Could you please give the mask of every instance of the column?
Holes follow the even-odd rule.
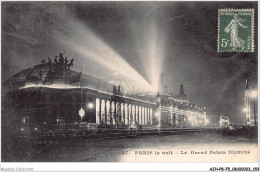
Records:
[[[130,124],[133,124],[134,118],[134,106],[135,105],[131,104],[131,114],[130,112],[131,116],[131,120]]]
[[[152,108],[150,108],[150,124],[153,125],[153,115]]]
[[[124,107],[125,111],[125,124],[127,125],[128,124],[127,115],[127,103],[124,104],[125,108]]]
[[[122,104],[123,106],[122,110],[123,108],[123,114],[122,112],[123,116],[123,123],[126,124],[125,115],[125,103]]]
[[[146,107],[146,126],[148,123],[148,107]]]
[[[145,126],[145,107],[143,107],[143,123]]]
[[[176,120],[178,116],[177,115],[177,109],[176,105],[173,109],[173,114],[174,112],[173,116],[174,120],[173,124],[174,122],[174,128],[176,128]]]
[[[135,124],[136,118],[136,105],[133,105],[133,120]]]
[[[142,108],[143,107],[139,106],[139,123],[142,124]]]
[[[130,108],[130,124],[132,124],[133,120],[133,105],[131,103]]]
[[[107,124],[107,100],[104,101],[105,105],[105,124]]]
[[[113,120],[112,115],[112,101],[110,101],[109,104],[109,122],[111,126],[113,123],[112,118]]]
[[[174,111],[173,116],[173,126],[175,129],[176,125],[176,113]]]
[[[117,115],[116,117],[117,113],[117,107],[116,109],[117,105],[117,102],[114,102],[114,115],[113,116],[114,122],[112,123],[117,124]]]
[[[156,108],[155,113],[157,114],[158,122],[158,127],[161,127],[162,125],[162,118],[161,105],[159,104],[160,105]]]
[[[100,101],[97,97],[96,99],[96,123],[99,124],[100,124],[99,117],[100,103]]]
[[[139,125],[139,106],[137,106],[137,122]]]
[[[131,120],[130,117],[130,112],[131,114],[130,109],[131,105],[129,104],[127,104],[127,120],[129,125]]]
[[[103,125],[105,122],[105,100],[102,99],[101,108],[101,121]]]
[[[102,99],[100,99],[99,103],[100,101],[99,108],[99,123],[100,125],[102,121],[101,114],[101,109],[102,103]]]
[[[170,121],[171,127],[173,124],[173,112],[172,107],[173,109],[172,104],[169,108],[170,116]]]
[[[118,102],[118,123],[121,123],[121,102]]]
[[[147,111],[148,111],[147,116],[148,120],[148,124],[150,124],[150,108],[148,108]]]
[[[120,122],[123,123],[123,102],[121,102],[120,105],[120,114],[121,118]]]
[[[134,124],[135,121],[135,105],[132,105],[132,120]]]
[[[124,103],[122,101],[121,106],[121,123],[124,123]]]
[[[127,126],[128,122],[128,105],[129,104],[125,103],[125,123]]]
[[[127,104],[127,123],[129,126],[130,122],[130,104]]]
[[[148,117],[148,107],[146,107],[146,125],[148,125],[148,120],[149,122]]]
[[[136,123],[137,119],[136,118],[137,114],[136,109],[136,105],[134,105],[134,123]]]
[[[142,123],[144,126],[145,122],[145,109],[146,108],[142,107]]]
[[[148,123],[148,108],[146,106],[146,116],[145,114],[146,118],[146,126]]]

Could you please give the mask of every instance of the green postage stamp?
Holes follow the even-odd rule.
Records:
[[[254,52],[254,9],[219,9],[218,12],[218,52]]]

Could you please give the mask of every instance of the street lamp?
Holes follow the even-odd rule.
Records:
[[[81,118],[81,122],[82,120],[82,119],[85,115],[85,111],[81,106],[81,109],[79,111],[79,115]]]

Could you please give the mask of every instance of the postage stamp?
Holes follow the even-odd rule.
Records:
[[[218,12],[218,52],[254,52],[254,9],[219,9]]]

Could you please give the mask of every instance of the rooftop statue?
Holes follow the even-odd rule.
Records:
[[[59,65],[60,67],[64,67],[64,56],[63,56],[65,53],[65,51],[62,55],[60,52],[59,57]]]
[[[69,61],[68,61],[67,57],[65,57],[64,64],[66,66],[67,66]]]
[[[50,57],[47,58],[48,62],[48,64],[53,64],[60,67],[60,68],[64,68],[69,69],[73,67],[74,58],[73,58],[70,60],[68,60],[68,57],[64,57],[65,52],[63,53],[59,53],[59,55],[55,56],[54,61],[53,59],[53,63],[51,58],[50,60]],[[40,62],[43,64],[47,63],[46,62],[46,59],[42,59]]]
[[[54,63],[57,64],[58,64],[57,56],[55,56]]]
[[[69,70],[72,66],[73,67],[74,58],[73,57],[67,65],[67,66]]]
[[[52,61],[48,56],[48,63],[51,64],[52,62]]]
[[[47,59],[42,59],[40,62],[43,64],[45,64],[45,60]]]

